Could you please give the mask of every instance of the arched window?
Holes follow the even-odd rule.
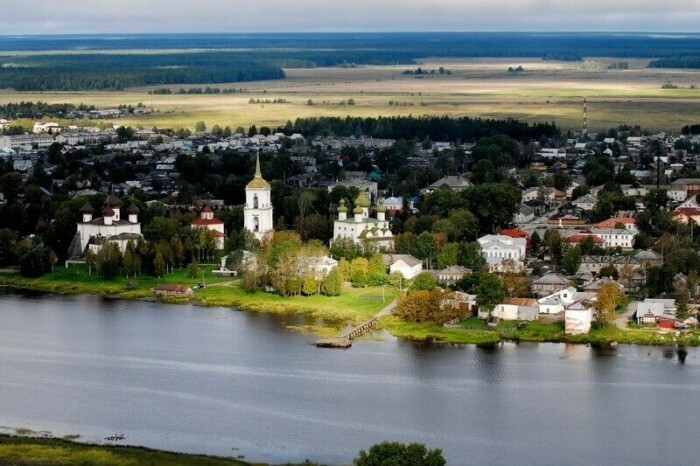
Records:
[[[253,202],[253,207],[254,209],[258,209],[258,199],[257,195],[254,195]]]
[[[259,231],[259,219],[256,215],[256,217],[254,217],[254,231],[257,232]],[[257,205],[257,198],[256,196],[255,201],[256,207]]]

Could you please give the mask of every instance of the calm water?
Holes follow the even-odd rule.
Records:
[[[286,331],[283,318],[224,309],[137,302],[106,302],[94,297],[34,298],[0,295],[0,426],[51,431],[54,435],[81,434],[84,440],[99,440],[114,434],[124,434],[126,443],[181,451],[244,456],[249,459],[273,462],[309,459],[332,463],[348,463],[359,450],[382,440],[417,441],[443,449],[449,464],[697,464],[700,451],[697,440],[700,352],[690,348],[684,359],[674,348],[621,347],[605,352],[586,347],[555,344],[505,345],[493,349],[421,347],[393,340],[359,342],[350,350],[317,349],[309,344],[314,338]]]

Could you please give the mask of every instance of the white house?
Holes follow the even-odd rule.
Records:
[[[539,313],[550,314],[556,314],[562,312],[569,305],[574,303],[575,301],[574,297],[576,293],[576,289],[573,287],[569,287],[544,297],[537,300],[539,307]]]
[[[57,123],[53,122],[35,121],[33,127],[33,133],[35,134],[46,133],[50,133],[55,134],[60,132],[60,127]]]
[[[337,267],[338,261],[330,257],[324,256],[318,256],[314,257],[300,257],[298,263],[299,273],[303,275],[310,272],[316,280],[323,280],[330,272],[332,270]]]
[[[535,212],[533,208],[525,204],[521,204],[518,212],[514,216],[514,223],[527,223],[535,219]]]
[[[538,316],[538,303],[535,299],[527,298],[508,298],[505,302],[497,305],[493,310],[492,315],[503,320],[516,320],[529,321],[536,320]]]
[[[397,272],[401,273],[405,279],[412,279],[423,271],[422,261],[409,254],[383,254],[383,259],[385,264],[388,268],[390,274]]]
[[[491,272],[503,270],[503,261],[506,260],[512,261],[512,264],[517,271],[523,268],[523,260],[526,254],[526,245],[527,243],[525,238],[514,238],[503,235],[486,235],[478,239],[482,251]]]
[[[573,201],[572,204],[577,207],[583,210],[588,211],[592,211],[597,203],[597,198],[593,194],[589,194],[581,197]]]

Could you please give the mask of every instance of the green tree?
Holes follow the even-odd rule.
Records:
[[[431,291],[437,287],[437,282],[432,273],[425,271],[418,274],[413,280],[411,286],[411,290],[422,290]]]
[[[303,278],[302,289],[303,293],[307,296],[310,296],[316,294],[318,290],[318,284],[315,278],[312,274],[308,274]]]
[[[50,258],[51,250],[47,247],[40,243],[34,242],[22,255],[19,260],[20,272],[23,276],[31,278],[40,277],[51,270],[51,265]]]
[[[197,121],[195,125],[195,131],[198,132],[205,132],[207,127],[204,121]]]
[[[199,275],[199,269],[198,264],[196,261],[192,261],[187,267],[188,274],[190,278],[197,278]]]
[[[369,267],[368,274],[368,284],[371,286],[380,286],[385,285],[388,281],[388,276],[387,269],[381,254],[374,254],[370,257],[368,267]]]
[[[482,270],[486,266],[486,261],[482,253],[480,244],[477,242],[473,242],[469,243],[460,243],[459,248],[457,264],[466,267],[475,272]]]
[[[408,445],[398,442],[383,442],[373,446],[367,451],[361,450],[357,458],[352,461],[355,466],[443,466],[447,463],[440,449],[429,450],[422,444],[412,443]]]
[[[342,291],[342,278],[338,267],[334,267],[328,274],[324,279],[322,283],[322,292],[327,296],[339,296]]]
[[[564,251],[562,259],[562,267],[566,273],[570,275],[574,275],[578,270],[582,262],[580,250],[578,246],[567,246]]]
[[[462,192],[463,199],[466,200],[468,209],[476,216],[479,221],[481,231],[486,232],[492,232],[497,227],[502,226],[506,226],[511,223],[514,215],[517,212],[521,202],[521,192],[516,186],[502,183],[488,183],[486,184],[471,186]]]
[[[503,302],[507,296],[507,289],[504,283],[497,275],[491,274],[484,274],[480,276],[478,285],[476,287],[476,302],[480,309],[487,312],[490,316],[495,306]]]
[[[437,269],[443,269],[449,266],[456,265],[458,262],[460,243],[447,243],[440,252],[437,257]]]
[[[97,265],[100,275],[110,280],[116,277],[118,274],[122,264],[122,256],[119,247],[116,243],[108,242],[100,248],[96,258]]]
[[[359,257],[353,260],[350,264],[350,279],[354,287],[366,287],[368,283],[368,275],[369,263],[367,259]]]

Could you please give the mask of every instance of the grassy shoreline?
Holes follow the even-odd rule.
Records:
[[[289,329],[326,337],[334,335],[341,327],[360,323],[370,318],[397,297],[398,291],[390,287],[357,289],[345,287],[340,297],[326,297],[321,295],[288,297],[261,291],[250,294],[242,289],[238,280],[212,276],[210,268],[202,268],[205,274],[207,287],[197,291],[190,297],[169,297],[157,298],[164,302],[177,304],[198,303],[205,306],[234,307],[245,311],[284,314],[303,314],[319,320],[317,324]],[[429,323],[409,323],[391,315],[380,318],[380,327],[400,339],[441,344],[493,344],[503,341],[514,341],[593,344],[616,342],[621,344],[662,345],[672,344],[694,346],[700,345],[700,332],[696,330],[677,334],[648,329],[620,329],[613,326],[592,330],[586,335],[565,335],[562,323],[531,322],[520,328],[513,322],[501,322],[496,329],[488,328],[485,323],[476,319],[468,319],[453,329]],[[191,278],[183,268],[160,278],[145,276],[128,279],[121,277],[109,281],[88,273],[85,267],[73,267],[68,269],[59,269],[43,277],[31,279],[16,274],[0,273],[0,286],[20,291],[68,295],[86,294],[107,296],[116,295],[124,299],[138,299],[155,298],[151,288],[159,283],[173,283],[191,286],[202,281],[200,278]]]
[[[0,434],[0,464],[4,464],[22,466],[26,465],[37,466],[81,464],[87,464],[95,466],[136,466],[145,464],[163,466],[240,466],[261,465],[265,463],[252,463],[239,459],[206,455],[179,453],[136,446],[104,445],[78,442],[65,438],[58,438]]]

